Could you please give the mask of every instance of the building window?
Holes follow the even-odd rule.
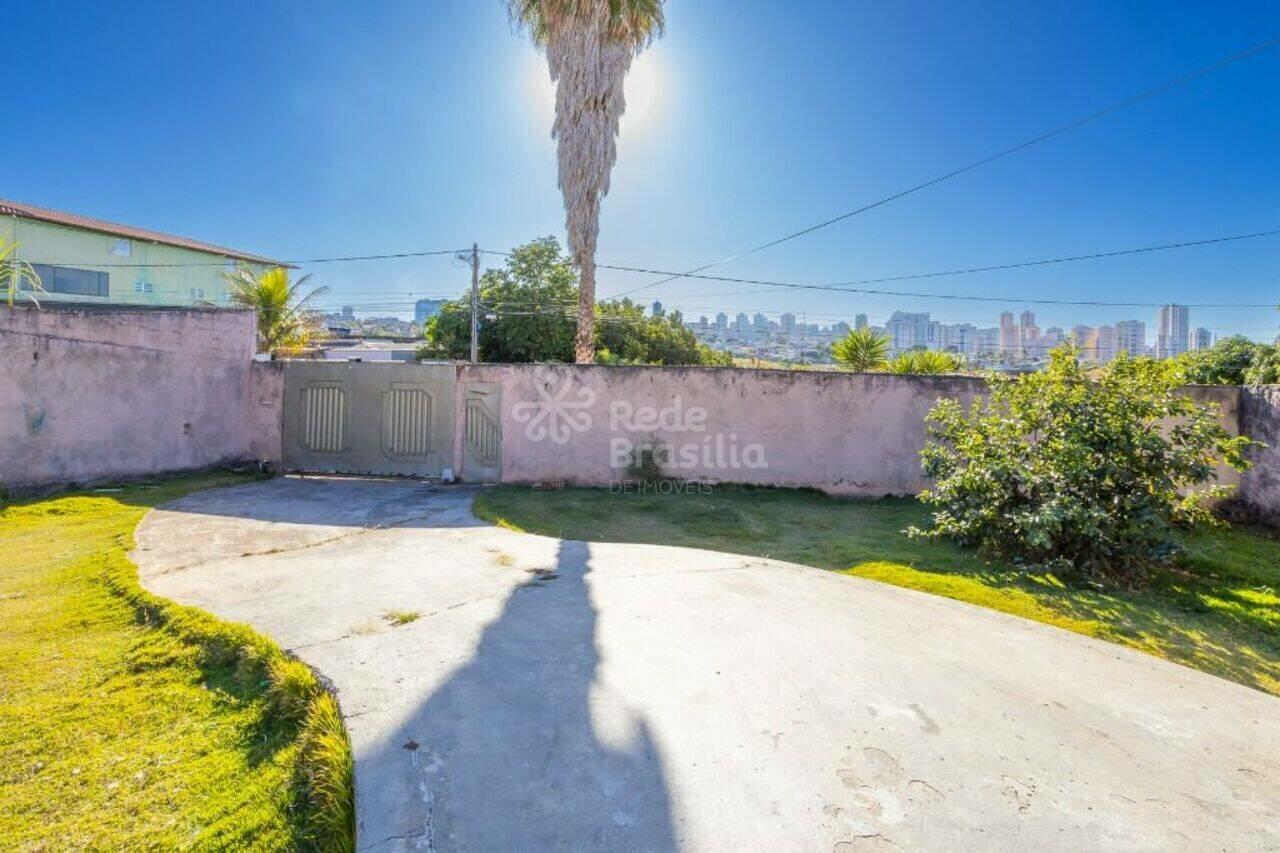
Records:
[[[111,251],[114,255],[122,257],[131,257],[131,241],[123,238],[117,238],[112,240],[112,246]]]
[[[34,270],[40,278],[43,289],[47,292],[82,296],[109,297],[109,277],[107,273],[66,267],[61,267],[42,264],[32,264]]]
[[[135,282],[134,287],[135,292],[142,293],[153,293],[153,285],[151,282],[141,281],[142,280]]]
[[[190,298],[194,300],[200,299],[204,299],[205,295],[205,291],[201,288],[190,288]]]

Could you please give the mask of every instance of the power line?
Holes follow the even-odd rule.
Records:
[[[625,295],[642,291],[728,263],[812,233],[956,177],[1090,123],[1181,86],[1242,60],[1267,50],[1280,44],[1280,38],[1272,38],[1261,43],[1185,74],[1151,89],[1109,105],[1099,110],[996,153],[855,209],[712,263],[693,269],[686,273],[677,273],[619,295]]]

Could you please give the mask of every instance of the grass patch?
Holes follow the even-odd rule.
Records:
[[[398,627],[411,623],[419,619],[422,615],[420,611],[405,610],[388,610],[383,613],[383,618],[393,626]]]
[[[353,849],[350,751],[335,704],[310,670],[246,626],[221,622],[206,613],[152,596],[141,587],[128,556],[136,526],[148,509],[198,489],[245,482],[240,475],[212,474],[0,505],[0,725],[0,836],[6,849]]]
[[[1057,577],[986,560],[948,543],[908,539],[901,530],[928,520],[928,510],[913,499],[860,500],[836,498],[812,491],[718,486],[711,494],[662,495],[575,489],[554,492],[504,486],[478,494],[474,509],[481,518],[515,529],[569,539],[687,546],[796,562],[960,600],[1128,646],[1280,696],[1280,541],[1258,530],[1236,528],[1184,536],[1187,554],[1179,570],[1160,573],[1146,589],[1131,592],[1065,583]]]

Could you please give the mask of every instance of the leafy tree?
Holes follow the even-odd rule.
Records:
[[[617,157],[616,142],[621,117],[625,109],[624,80],[634,58],[664,30],[664,0],[506,0],[512,19],[529,30],[535,42],[546,51],[550,74],[556,85],[556,116],[551,135],[557,140],[559,180],[566,212],[566,229],[573,262],[581,274],[575,352],[578,363],[591,363],[595,349],[595,258],[601,201],[608,191],[610,174]]]
[[[291,283],[288,268],[272,267],[259,274],[242,265],[233,272],[223,274],[230,285],[232,302],[254,309],[257,315],[258,352],[274,353],[281,350],[294,349],[305,346],[318,328],[318,316],[309,303],[314,297],[327,292],[327,288],[317,288],[304,296],[299,294],[310,278],[309,274]]]
[[[485,271],[480,283],[481,318],[478,342],[483,361],[519,363],[556,361],[567,362],[574,360],[574,320],[571,312],[578,281],[569,258],[563,255],[555,237],[545,237],[514,249],[504,269]],[[662,317],[646,317],[643,307],[626,299],[598,304],[595,347],[604,362],[618,364],[732,364],[728,355],[700,344],[676,311]],[[469,356],[470,328],[469,296],[447,303],[425,328],[426,343],[420,352],[424,357],[464,359]]]
[[[568,258],[562,254],[558,241],[553,237],[544,237],[514,249],[504,268],[485,270],[479,282],[480,324],[478,340],[480,356],[485,361],[519,363],[523,362],[572,361],[574,328],[571,311],[576,295],[577,280]],[[471,305],[469,295],[446,303],[424,328],[427,342],[421,353],[428,356],[455,359],[469,358]]]
[[[1246,374],[1255,362],[1265,358],[1273,347],[1253,341],[1243,336],[1234,336],[1220,340],[1211,348],[1183,353],[1173,360],[1173,366],[1182,381],[1189,384],[1236,385],[1244,383]]]
[[[910,529],[912,535],[951,539],[1002,556],[1092,577],[1137,582],[1150,568],[1169,562],[1178,551],[1171,536],[1173,525],[1213,522],[1210,502],[1226,494],[1227,488],[1209,484],[1220,461],[1242,471],[1247,465],[1245,454],[1254,444],[1247,437],[1231,437],[1216,419],[1216,410],[1177,393],[1178,377],[1158,363],[1121,356],[1090,379],[1080,365],[1078,350],[1068,344],[1053,350],[1047,370],[1011,378],[993,376],[989,403],[975,403],[967,414],[956,401],[940,400],[928,417],[931,438],[922,453],[924,472],[936,482],[920,498],[935,508],[930,530]]]
[[[13,307],[19,293],[40,307],[33,293],[43,290],[41,279],[30,264],[15,257],[19,244],[0,234],[0,296],[6,303],[9,308]]]
[[[837,362],[854,371],[869,372],[883,369],[888,365],[889,338],[885,333],[868,327],[851,330],[848,335],[831,345],[831,354]]]
[[[1243,379],[1244,384],[1252,385],[1275,384],[1280,383],[1280,344],[1268,346],[1264,345],[1263,348],[1245,373]]]
[[[954,354],[931,350],[914,349],[900,353],[886,364],[886,368],[889,372],[897,374],[941,374],[958,372],[962,367],[962,360]]]

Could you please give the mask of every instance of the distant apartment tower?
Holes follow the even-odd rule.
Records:
[[[769,323],[767,318],[764,314],[757,312],[752,319],[753,330],[758,333],[767,334],[769,327]]]
[[[851,328],[847,322],[842,321],[838,321],[831,326],[831,330],[833,337],[840,338],[847,336],[850,332]]]
[[[1124,352],[1132,356],[1141,356],[1145,354],[1146,348],[1146,340],[1145,323],[1133,320],[1116,322],[1115,327],[1115,333],[1117,353]]]
[[[864,329],[869,327],[868,319],[868,315],[864,313],[858,313],[855,317],[854,329]]]
[[[929,343],[930,313],[914,313],[895,311],[891,316],[885,327],[890,340],[892,350],[900,352],[920,347],[927,347]]]
[[[1181,305],[1170,304],[1161,307],[1159,311],[1159,332],[1157,340],[1157,358],[1171,358],[1187,351],[1189,340],[1189,307]]]
[[[1001,354],[1011,355],[1016,354],[1020,347],[1020,339],[1018,327],[1015,325],[1013,312],[1001,312],[1000,318],[998,350]]]
[[[420,299],[415,302],[414,322],[417,324],[422,324],[432,317],[439,313],[444,304],[445,300],[437,299]]]
[[[1192,350],[1204,350],[1212,348],[1214,343],[1213,334],[1209,329],[1202,327],[1198,327],[1192,332],[1190,343]]]
[[[1001,336],[1001,329],[994,327],[978,329],[977,335],[976,350],[979,354],[994,354],[999,351]]]
[[[721,331],[727,331],[729,324],[729,319],[726,313],[721,312],[716,315],[716,328]]]
[[[780,331],[785,334],[791,334],[795,332],[796,320],[795,315],[790,313],[783,313],[780,318]]]
[[[652,305],[651,312],[653,317],[663,317],[665,312],[663,306],[660,301],[655,300]]]
[[[353,306],[349,305],[343,305],[341,311],[341,315],[343,319],[348,321],[356,319],[355,318]]]
[[[1117,340],[1118,340],[1116,327],[1107,325],[1092,329],[1086,340],[1082,355],[1085,360],[1100,363],[1107,363],[1116,357],[1118,351]]]
[[[748,315],[744,312],[738,312],[735,322],[735,330],[739,332],[746,332],[750,330],[750,321]]]

